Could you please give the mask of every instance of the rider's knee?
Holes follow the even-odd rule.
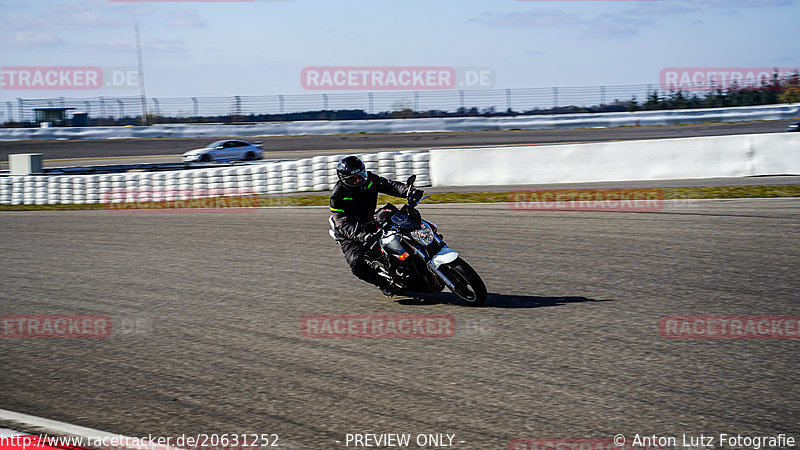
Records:
[[[366,262],[362,260],[358,260],[353,262],[350,266],[352,272],[356,277],[364,279],[369,277],[370,273],[370,269]]]

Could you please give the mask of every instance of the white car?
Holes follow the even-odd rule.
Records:
[[[183,163],[198,162],[222,161],[255,160],[263,158],[263,148],[261,144],[253,144],[245,141],[237,140],[220,140],[212,143],[204,148],[193,150],[183,153]]]

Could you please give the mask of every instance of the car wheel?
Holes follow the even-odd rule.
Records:
[[[247,152],[244,159],[248,161],[251,161],[256,159],[256,155],[254,152],[250,151],[248,152]]]
[[[211,160],[211,159],[210,155],[206,154],[202,154],[200,158],[200,162],[210,162]]]

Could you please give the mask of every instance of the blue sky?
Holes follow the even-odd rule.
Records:
[[[72,66],[135,67],[134,24],[139,20],[142,36],[147,95],[166,97],[291,94],[307,93],[300,84],[300,70],[307,66],[430,66],[491,67],[495,72],[495,88],[508,88],[658,83],[660,70],[665,67],[800,67],[799,0],[516,1],[512,0],[304,0],[237,2],[154,1],[137,3],[100,0],[0,0],[0,66]],[[0,89],[0,101],[61,96],[80,97],[134,95],[138,92],[107,89],[91,91],[23,91]]]

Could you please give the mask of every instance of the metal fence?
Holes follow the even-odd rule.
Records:
[[[272,115],[335,110],[361,110],[370,114],[408,110],[419,112],[435,110],[451,113],[474,108],[482,113],[493,110],[499,112],[510,110],[519,113],[540,109],[601,106],[631,100],[634,96],[641,103],[652,93],[658,91],[658,85],[642,84],[634,85],[477,90],[418,91],[308,94],[261,96],[207,97],[190,97],[174,98],[152,97],[146,99],[147,115],[186,119],[230,116],[243,118],[252,115],[268,114]],[[86,112],[91,119],[134,119],[142,116],[143,103],[140,96],[121,97],[16,99],[16,101],[6,101],[0,108],[0,122],[33,122],[35,108],[54,107],[74,108],[73,112]]]

